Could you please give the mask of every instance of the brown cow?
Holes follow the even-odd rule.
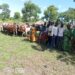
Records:
[[[17,34],[18,24],[17,26],[15,22],[14,24],[11,24],[3,25],[3,31],[9,33]]]
[[[18,28],[18,32],[25,32],[26,26],[27,25],[20,25]]]

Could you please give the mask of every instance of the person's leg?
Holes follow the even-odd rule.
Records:
[[[48,40],[46,42],[48,46],[49,43],[49,37],[48,35]]]
[[[51,36],[51,42],[50,47],[53,48],[53,36]]]
[[[71,46],[72,51],[74,51],[75,53],[74,49],[75,51],[75,39],[74,37],[71,41],[72,47]]]
[[[49,45],[51,45],[51,36],[49,36]]]
[[[58,43],[57,40],[58,42],[58,37],[56,35],[55,38],[55,47],[57,50],[58,44]]]
[[[59,50],[60,46],[60,37],[58,35],[57,40],[57,47]]]
[[[63,50],[63,37],[59,37],[59,50]]]
[[[50,39],[48,35],[48,39],[46,43],[47,43],[47,47],[49,47],[49,41]]]
[[[52,39],[52,48],[55,48],[55,36],[53,36]]]
[[[75,39],[74,37],[73,49],[74,51],[75,47]]]
[[[50,36],[50,46],[52,49],[52,36]]]

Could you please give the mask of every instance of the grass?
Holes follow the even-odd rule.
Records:
[[[24,37],[12,36],[7,35],[0,33],[0,69],[1,71],[2,69],[4,73],[4,70],[3,69],[7,68],[7,67],[15,69],[13,68],[20,68],[18,67],[23,68],[25,68],[27,72],[26,71],[26,74],[27,75],[35,75],[36,72],[38,75],[61,75],[61,73],[60,69],[62,69],[61,66],[65,69],[64,70],[62,74],[63,75],[70,75],[70,74],[71,73],[66,74],[66,72],[69,72],[74,71],[74,74],[71,74],[72,75],[74,75],[75,74],[75,67],[70,64],[68,66],[65,62],[59,61],[61,60],[57,58],[60,57],[61,57],[63,53],[64,52],[57,52],[56,50],[52,51],[49,51],[49,49],[47,49],[44,51],[39,51],[39,50],[34,48],[33,46],[35,46],[39,48],[41,48],[38,44],[27,41],[24,40]],[[16,73],[18,74],[14,73],[13,75],[23,75],[18,73]],[[46,69],[44,68],[48,68],[48,70],[46,74]],[[56,67],[57,69],[57,70],[55,69]],[[31,73],[29,74],[27,74],[27,73]],[[67,69],[69,68],[70,70]],[[7,74],[9,75],[9,73]],[[71,58],[72,60],[72,57]],[[70,69],[71,68],[73,69]],[[51,70],[53,71],[50,71]]]
[[[30,56],[34,54],[40,53],[40,52],[36,50],[31,47],[33,45],[37,45],[34,43],[32,43],[28,41],[24,41],[23,39],[25,38],[12,36],[2,34],[1,32],[0,34],[0,55],[1,55],[0,59],[3,61],[9,60],[12,56],[17,56],[18,58],[21,57],[26,56]],[[48,52],[42,52],[47,56],[48,56]]]

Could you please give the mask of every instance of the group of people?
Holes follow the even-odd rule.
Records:
[[[35,41],[36,41],[36,37],[37,37],[37,41],[41,41],[43,38],[43,41],[47,46],[48,47],[57,49],[62,50],[71,51],[69,50],[74,50],[75,48],[75,26],[72,27],[71,24],[64,25],[61,21],[60,23],[56,22],[56,23],[49,21],[46,25],[46,21],[44,24],[45,25],[33,26],[31,30],[32,30],[32,34],[34,34],[30,36],[35,38],[33,38],[34,40]]]
[[[68,38],[71,37],[70,32],[70,28],[69,30],[70,25],[66,25],[68,26],[66,27],[65,28],[62,22],[60,24],[56,23],[55,24],[51,22],[50,22],[48,26],[47,33],[48,31],[48,43],[47,43],[49,47],[58,49],[63,50],[68,50],[68,47],[70,50],[69,46],[70,47],[69,45],[71,44],[67,43],[71,40]],[[69,36],[68,35],[69,32]]]

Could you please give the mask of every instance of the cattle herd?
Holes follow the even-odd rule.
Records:
[[[0,29],[1,27],[1,31],[8,34],[19,35],[23,35],[21,34],[25,32],[27,34],[28,31],[30,31],[31,25],[30,27],[28,23],[20,25],[19,25],[15,23],[10,24],[8,23],[2,23]]]
[[[1,23],[0,26],[1,32],[6,34],[20,36],[18,35],[23,36],[27,37],[25,38],[32,41],[37,41],[37,37],[40,37],[38,36],[40,35],[36,36],[36,32],[39,31],[41,32],[41,27],[45,25],[47,23],[45,22],[41,23],[36,23],[32,24],[26,23],[21,24],[13,23]],[[41,38],[40,39],[41,41],[45,41],[47,39],[47,35],[44,31],[42,35],[41,33]]]

